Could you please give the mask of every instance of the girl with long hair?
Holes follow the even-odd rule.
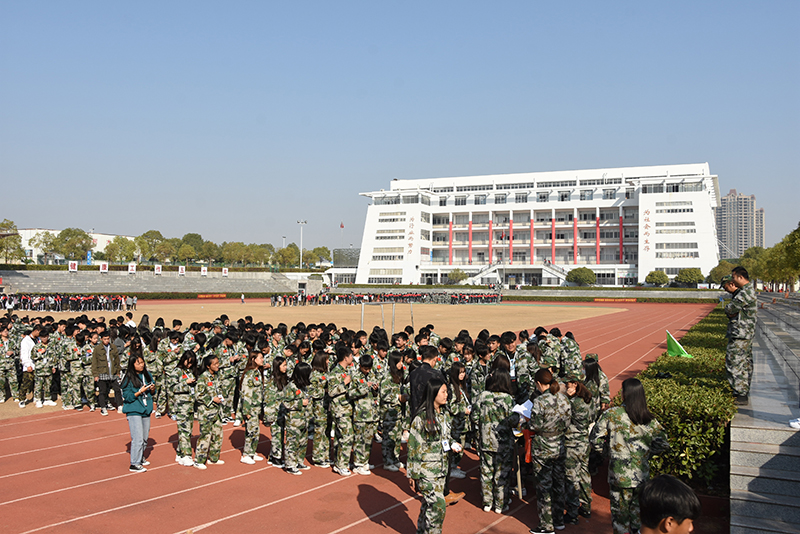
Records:
[[[311,364],[310,383],[308,389],[308,393],[311,400],[310,417],[314,428],[313,433],[312,460],[315,466],[322,468],[330,467],[329,461],[330,457],[330,437],[328,425],[328,413],[325,399],[327,391],[328,354],[324,353],[323,349],[316,351]]]
[[[395,351],[387,355],[387,366],[388,372],[384,373],[379,383],[380,401],[380,419],[383,425],[383,439],[381,445],[385,470],[396,472],[404,466],[399,459],[403,429],[402,405],[406,403],[407,398],[403,393],[403,386],[405,379],[405,369],[400,352]]]
[[[593,400],[593,414],[595,422],[599,418],[603,411],[609,407],[611,401],[610,394],[609,382],[607,377],[600,367],[598,355],[594,353],[586,354],[583,366],[585,377],[584,385],[589,389],[592,394]]]
[[[669,450],[670,446],[663,428],[648,409],[645,392],[642,384],[638,379],[630,378],[622,382],[622,406],[610,408],[599,419],[589,435],[592,448],[599,452],[608,450],[609,454],[608,480],[610,489],[610,503],[613,533],[618,534],[637,531],[640,527],[638,497],[640,487],[649,479],[650,461],[651,457]]]
[[[565,476],[565,434],[571,419],[571,407],[566,397],[560,393],[560,385],[549,368],[540,368],[534,376],[534,387],[541,393],[533,401],[529,426],[535,433],[531,440],[532,460],[535,465],[537,502],[539,525],[531,533],[546,533],[563,528],[565,507],[563,487]]]
[[[256,351],[250,351],[241,379],[240,393],[241,397],[241,415],[244,421],[245,431],[245,440],[241,459],[241,463],[252,465],[259,461],[265,460],[256,453],[260,434],[259,418],[264,402],[264,374],[263,370],[264,360],[263,353]]]
[[[566,505],[565,524],[578,524],[578,516],[590,517],[592,500],[591,491],[591,479],[589,473],[589,429],[594,420],[594,409],[591,393],[575,375],[568,375],[565,380],[566,384],[566,391],[571,407],[571,420],[565,436],[565,446],[566,450],[565,467],[566,481],[565,485],[566,497]]]
[[[196,392],[197,418],[200,423],[200,434],[197,442],[194,467],[205,471],[207,462],[213,465],[223,464],[225,462],[219,458],[221,450],[223,430],[222,425],[222,404],[224,400],[221,390],[219,371],[219,359],[214,353],[204,357],[201,373],[197,381]]]
[[[182,354],[177,366],[170,371],[171,375],[168,381],[172,386],[171,397],[173,401],[178,433],[178,443],[176,461],[179,465],[190,467],[194,464],[192,457],[191,438],[195,409],[195,388],[197,380],[197,359],[194,350],[187,350]]]
[[[287,362],[283,356],[278,355],[273,358],[270,379],[264,382],[264,425],[270,428],[271,440],[271,447],[269,461],[271,465],[281,468],[284,466],[283,459],[283,448],[284,438],[283,423],[285,419],[282,415],[281,410],[283,391],[289,381],[287,374]]]
[[[128,420],[131,437],[130,460],[130,472],[139,473],[147,471],[145,467],[149,462],[144,459],[143,454],[149,437],[150,421],[150,416],[153,410],[153,394],[155,390],[152,377],[147,370],[144,360],[141,356],[129,359],[127,370],[121,386],[123,405],[123,410]]]
[[[446,510],[446,505],[443,492],[448,471],[450,451],[460,452],[460,445],[456,443],[451,445],[449,440],[450,432],[448,417],[446,412],[447,396],[447,387],[444,381],[438,378],[432,378],[425,386],[424,398],[412,420],[408,442],[408,476],[411,480],[411,488],[422,495],[422,504],[417,525],[417,533],[441,533]]]
[[[304,463],[308,442],[308,427],[310,416],[308,389],[310,384],[311,366],[306,362],[301,361],[295,365],[290,382],[283,390],[283,404],[286,410],[286,421],[285,425],[286,441],[285,451],[286,465],[285,470],[291,475],[300,475],[302,470],[307,470],[311,468]]]
[[[468,394],[468,388],[466,380],[466,369],[464,363],[460,361],[455,361],[448,370],[448,410],[451,416],[451,439],[464,447],[464,437],[471,412],[471,405]],[[452,456],[452,467],[450,473],[451,478],[465,479],[466,473],[457,466],[464,454],[454,454]]]

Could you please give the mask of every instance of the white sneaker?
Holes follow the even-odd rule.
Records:
[[[122,407],[121,405],[117,407],[117,412],[121,414],[122,412],[123,414],[123,405]]]
[[[42,408],[43,406],[43,405],[42,401],[36,401],[35,406],[37,408]]]
[[[265,459],[264,457],[258,454],[254,454],[256,455],[251,456],[255,461],[260,462],[260,461],[264,461]]]
[[[374,435],[374,439],[376,443],[382,443],[383,439],[380,433],[376,432]]]
[[[196,463],[197,462],[193,463],[193,467],[194,467],[201,470],[206,470],[207,468],[208,467],[204,464]]]
[[[491,512],[492,510],[491,506],[484,506],[483,509],[484,512]]]
[[[48,406],[57,406],[57,403],[51,400],[47,400],[43,402],[43,405]]]
[[[796,430],[800,430],[800,419],[796,419],[789,421],[789,423],[788,423],[791,428]]]
[[[242,423],[243,422],[239,419],[236,419],[233,426],[236,427],[241,427]]]
[[[371,475],[371,473],[369,469],[365,466],[360,466],[353,470],[353,473],[355,473],[359,475],[366,476]]]
[[[5,398],[3,397],[4,398],[0,398],[0,404],[1,404],[5,402]]]
[[[253,457],[247,455],[243,455],[241,458],[240,462],[246,464],[250,465],[254,465],[256,462],[253,458]]]
[[[223,461],[225,460],[219,459],[216,461],[210,461],[209,459],[208,463],[212,465],[222,465],[226,462]]]
[[[409,434],[410,434],[408,430],[406,430],[402,432],[401,443],[405,443],[404,444],[408,442]]]

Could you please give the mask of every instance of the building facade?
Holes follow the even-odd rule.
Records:
[[[729,193],[720,199],[720,205],[716,208],[715,213],[718,237],[720,242],[720,254],[722,258],[729,259],[741,257],[747,249],[756,246],[764,247],[764,210],[756,208],[756,195],[747,195],[739,193],[733,188]]]
[[[368,208],[355,283],[396,284],[446,283],[450,273],[458,268],[469,276],[468,282],[477,284],[562,285],[570,269],[586,266],[595,272],[598,285],[631,285],[642,281],[651,270],[662,270],[672,277],[684,268],[700,268],[705,275],[720,261],[713,211],[718,201],[718,181],[706,164],[691,164],[392,181],[389,189],[362,193],[372,201]]]

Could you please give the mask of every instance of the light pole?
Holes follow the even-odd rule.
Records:
[[[300,226],[300,248],[299,246],[300,252],[300,267],[302,270],[303,248],[303,227],[307,224],[307,220],[298,220],[297,222]]]

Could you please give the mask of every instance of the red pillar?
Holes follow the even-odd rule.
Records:
[[[452,265],[453,263],[453,225],[452,218],[449,223],[449,264]]]
[[[509,219],[509,263],[513,265],[513,220]]]
[[[624,217],[620,216],[619,221],[619,258],[620,264],[624,263],[623,244],[623,218]]]
[[[578,260],[577,233],[577,218],[573,218],[573,252],[574,264],[578,264]]]
[[[489,257],[489,264],[493,263],[493,226],[491,218],[490,217],[489,226],[489,247],[488,251]]]
[[[473,241],[472,226],[472,220],[469,221],[468,230],[468,263],[471,264],[472,262],[472,245]]]
[[[533,265],[534,263],[534,239],[535,235],[534,228],[534,221],[531,217],[530,224],[530,264]]]
[[[600,218],[596,216],[596,263],[600,265]]]
[[[555,218],[551,218],[551,263],[555,264],[555,236],[556,238],[555,229]]]

